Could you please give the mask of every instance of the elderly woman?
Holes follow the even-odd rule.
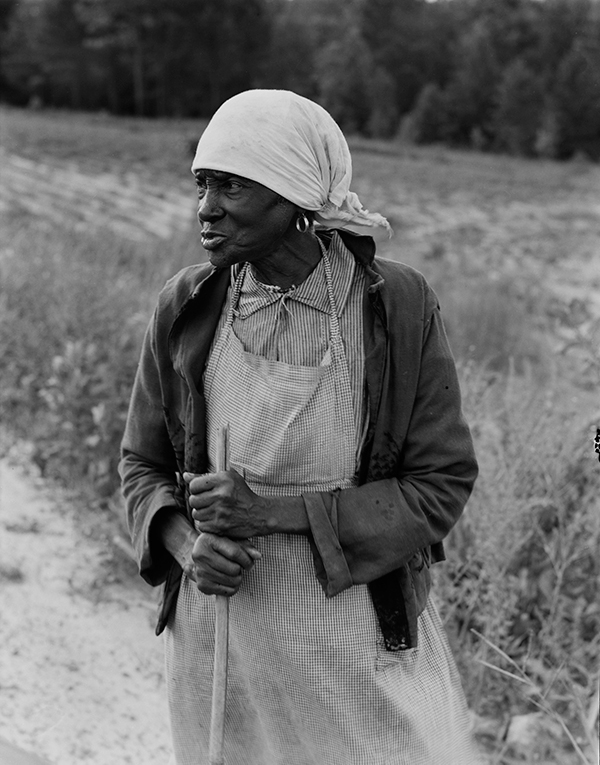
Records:
[[[201,241],[210,263],[183,269],[162,291],[144,343],[123,444],[121,470],[133,543],[145,581],[165,585],[157,632],[165,631],[167,685],[176,765],[207,763],[214,640],[214,594],[230,596],[229,686],[225,727],[226,765],[467,765],[474,762],[463,695],[438,615],[429,597],[431,564],[443,559],[442,541],[462,512],[477,473],[470,436],[462,415],[457,378],[435,296],[421,275],[405,265],[376,258],[372,233],[390,229],[385,218],[365,210],[350,189],[351,161],[346,140],[329,114],[318,105],[291,92],[253,90],[230,99],[217,111],[201,138],[192,167],[198,188]],[[229,425],[230,470],[216,472],[217,434],[225,422]]]

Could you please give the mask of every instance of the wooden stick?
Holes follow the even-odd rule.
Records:
[[[224,765],[223,747],[224,743],[224,728],[226,704],[229,624],[229,597],[222,595],[215,595],[215,645],[211,720],[209,744],[209,765]],[[218,435],[217,443],[216,472],[227,470],[229,466],[228,453],[228,425],[224,425]]]

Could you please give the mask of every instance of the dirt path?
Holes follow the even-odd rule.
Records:
[[[0,737],[25,750],[37,753],[57,765],[126,765],[166,765],[169,755],[166,705],[163,674],[162,641],[153,635],[154,592],[139,590],[106,576],[107,540],[85,537],[75,518],[77,508],[64,501],[44,484],[22,456],[13,453],[0,459],[0,663]]]

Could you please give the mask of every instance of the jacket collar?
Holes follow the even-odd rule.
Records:
[[[169,346],[172,352],[174,339],[186,314],[191,310],[201,296],[203,304],[203,314],[208,307],[205,303],[210,303],[210,309],[214,308],[215,304],[221,305],[225,297],[230,283],[231,269],[220,269],[207,264],[198,271],[193,272],[194,276],[190,280],[190,290],[185,297],[175,309],[175,313],[169,333]],[[364,268],[370,283],[367,289],[371,295],[379,291],[384,283],[384,279],[379,272],[375,259],[375,242],[371,237],[359,235],[338,228],[337,232],[345,245],[352,254],[357,262]],[[317,235],[329,246],[335,230],[318,230]],[[234,277],[238,274],[241,266],[235,265],[233,271]],[[217,310],[215,318],[215,327],[219,314]]]

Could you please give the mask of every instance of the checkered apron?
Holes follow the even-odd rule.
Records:
[[[465,721],[466,710],[459,681],[435,609],[430,605],[420,619],[419,648],[392,654],[386,650],[366,585],[355,586],[327,600],[316,578],[309,542],[305,536],[277,534],[252,540],[263,556],[244,577],[240,591],[231,598],[228,688],[225,730],[225,765],[470,765],[471,759]],[[355,483],[357,437],[349,375],[334,299],[329,261],[323,256],[331,310],[329,349],[318,367],[296,366],[247,353],[232,330],[244,273],[243,268],[233,288],[226,324],[215,344],[205,372],[209,454],[214,467],[217,433],[222,423],[229,422],[230,466],[242,474],[255,493],[272,496],[348,488]],[[177,604],[165,634],[168,690],[175,761],[178,765],[207,765],[214,644],[214,602],[184,576]]]

